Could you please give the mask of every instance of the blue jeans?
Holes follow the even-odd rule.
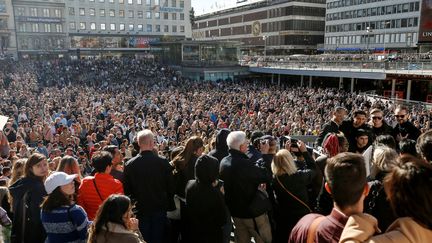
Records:
[[[157,212],[153,213],[149,216],[144,216],[138,217],[139,221],[139,228],[142,235],[144,239],[147,243],[162,243],[164,238],[165,227],[167,222],[167,217],[166,212]]]

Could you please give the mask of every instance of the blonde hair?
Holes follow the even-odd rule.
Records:
[[[380,172],[389,172],[397,165],[399,156],[395,150],[385,146],[380,146],[376,148],[375,149],[373,155],[371,174],[372,179],[373,178]]]
[[[297,167],[291,154],[288,150],[284,149],[278,151],[274,157],[272,163],[271,162],[271,167],[273,175],[278,176],[285,174],[292,175],[296,173],[297,171]]]
[[[19,159],[13,164],[12,168],[11,179],[9,182],[9,186],[13,184],[19,179],[24,176],[24,166],[27,160],[28,159]]]

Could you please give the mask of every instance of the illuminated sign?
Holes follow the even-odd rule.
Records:
[[[432,42],[432,0],[423,0],[421,11],[420,29],[419,32],[419,43],[423,43]]]

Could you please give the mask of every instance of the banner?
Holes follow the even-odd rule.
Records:
[[[419,43],[431,43],[432,41],[432,0],[423,0],[421,11],[420,25],[419,34]]]

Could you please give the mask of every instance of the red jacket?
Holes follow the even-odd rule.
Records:
[[[85,177],[82,181],[78,192],[77,203],[84,208],[87,213],[89,220],[93,220],[99,207],[106,198],[113,194],[124,194],[123,187],[122,183],[118,180],[113,178],[110,174],[100,173],[96,173],[95,176],[91,176]],[[100,197],[95,187],[93,180],[95,180],[97,188],[100,194]]]

